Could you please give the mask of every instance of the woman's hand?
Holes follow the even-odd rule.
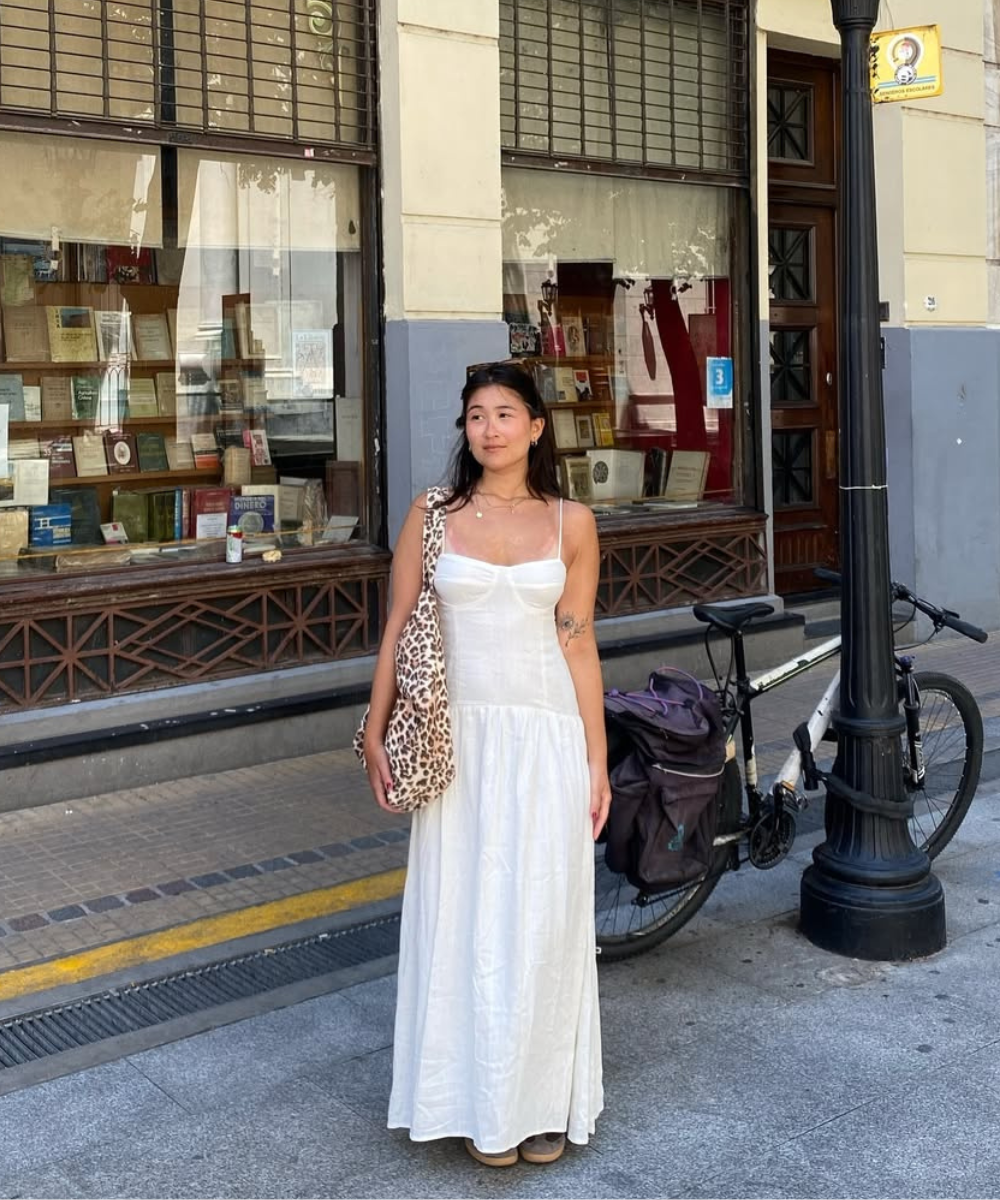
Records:
[[[373,745],[365,744],[364,751],[368,777],[373,794],[379,807],[389,812],[396,812],[388,802],[385,794],[392,788],[392,779],[389,759],[383,743],[379,742]]]
[[[607,821],[611,800],[611,790],[606,765],[597,766],[592,765],[590,769],[591,792],[590,809],[594,841],[599,837]]]

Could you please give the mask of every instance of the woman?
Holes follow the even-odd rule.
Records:
[[[568,1140],[585,1145],[603,1104],[593,911],[593,841],[604,827],[610,803],[600,667],[593,626],[599,557],[595,521],[588,507],[559,499],[553,440],[535,384],[520,368],[501,364],[477,371],[466,384],[446,509],[445,539],[434,580],[444,641],[457,776],[446,792],[413,819],[403,911],[389,1128],[406,1127],[415,1141],[461,1136],[473,1158],[492,1166],[556,1161]],[[395,550],[391,609],[376,668],[364,749],[373,793],[382,807],[392,774],[382,741],[395,698],[393,647],[420,593],[422,524],[427,501],[421,496],[410,509]]]

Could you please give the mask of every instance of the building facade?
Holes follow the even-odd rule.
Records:
[[[814,567],[838,565],[838,41],[827,0],[143,0],[0,3],[0,253],[3,342],[0,456],[0,713],[56,717],[70,703],[100,726],[131,712],[201,712],[209,703],[294,702],[317,696],[344,716],[332,740],[343,745],[369,676],[387,600],[389,550],[413,496],[445,473],[468,368],[511,357],[531,371],[550,406],[566,492],[594,505],[602,546],[598,637],[619,647],[689,629],[692,603],[760,596],[781,603],[815,588]],[[875,110],[893,567],[899,578],[984,625],[1000,625],[1000,517],[997,310],[997,18],[993,1],[961,0],[943,18],[915,0],[895,0],[895,25],[938,19],[944,44],[944,95]],[[241,526],[242,562],[227,562],[230,526]]]

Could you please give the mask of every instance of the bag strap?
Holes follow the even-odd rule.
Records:
[[[651,673],[648,686],[651,693],[656,694],[653,682],[657,675],[663,673],[671,673],[691,681],[698,687],[698,700],[704,699],[705,689],[701,681],[696,678],[693,674],[672,666],[667,665],[663,665]]]
[[[431,586],[436,565],[443,548],[446,514],[444,502],[446,494],[443,488],[433,485],[426,491],[426,504],[422,534],[422,553],[423,583],[426,588]]]

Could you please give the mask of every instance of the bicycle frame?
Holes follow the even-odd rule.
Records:
[[[738,635],[733,642],[734,664],[736,668],[737,701],[727,733],[731,735],[739,723],[744,757],[744,780],[748,793],[758,788],[758,773],[750,701],[772,690],[840,653],[842,638],[838,636],[820,644],[811,650],[751,680],[746,675],[745,654],[742,636]],[[829,727],[839,696],[840,675],[839,670],[821,698],[808,722],[812,747],[817,747]],[[776,782],[791,792],[795,791],[801,772],[801,754],[797,748],[791,751],[778,773]]]

